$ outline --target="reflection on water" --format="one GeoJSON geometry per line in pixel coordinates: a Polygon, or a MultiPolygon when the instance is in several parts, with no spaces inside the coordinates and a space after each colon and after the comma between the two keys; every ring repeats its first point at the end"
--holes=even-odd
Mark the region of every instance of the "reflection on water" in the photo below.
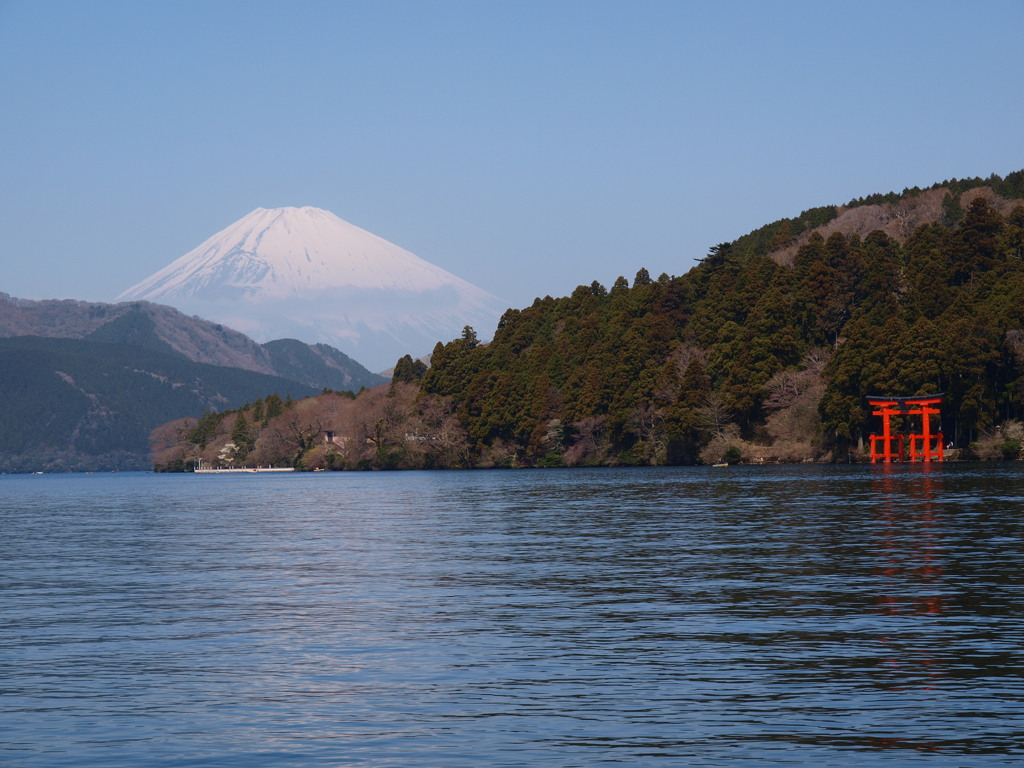
{"type": "Polygon", "coordinates": [[[880,596],[880,609],[891,614],[903,612],[937,614],[943,613],[941,534],[936,527],[944,522],[935,518],[942,512],[935,499],[942,494],[942,474],[929,464],[915,469],[915,476],[902,476],[903,483],[898,483],[891,464],[880,468],[871,485],[877,502],[876,513],[882,526],[879,532],[879,551],[883,559],[878,572],[884,575],[890,588],[889,594],[880,596]]]}
{"type": "MultiPolygon", "coordinates": [[[[941,496],[942,475],[931,464],[923,464],[914,474],[897,476],[892,465],[882,465],[872,479],[873,494],[876,499],[876,513],[879,522],[878,541],[879,563],[874,572],[884,577],[884,590],[877,596],[878,611],[889,616],[912,615],[939,616],[944,612],[943,555],[938,527],[943,521],[935,519],[942,512],[935,499],[941,496]]],[[[918,647],[899,638],[883,635],[877,639],[884,650],[878,667],[896,690],[909,685],[931,690],[946,672],[940,659],[927,647],[918,647]]],[[[876,740],[877,749],[914,749],[922,752],[939,753],[943,751],[941,742],[891,738],[876,740]]]]}
{"type": "Polygon", "coordinates": [[[57,476],[1,478],[0,604],[6,620],[0,628],[0,755],[12,765],[590,766],[610,761],[628,765],[1019,765],[1024,757],[1021,470],[1016,466],[920,465],[902,466],[364,474],[266,477],[57,476]]]}

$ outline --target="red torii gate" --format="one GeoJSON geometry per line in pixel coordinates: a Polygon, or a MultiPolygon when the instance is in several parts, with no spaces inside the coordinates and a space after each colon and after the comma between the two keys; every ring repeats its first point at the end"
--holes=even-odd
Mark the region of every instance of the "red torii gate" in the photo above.
{"type": "Polygon", "coordinates": [[[906,461],[905,449],[909,447],[910,461],[917,461],[919,456],[923,462],[943,461],[943,436],[941,432],[931,433],[930,416],[940,414],[938,406],[942,401],[942,394],[916,397],[868,397],[868,404],[874,408],[873,415],[882,417],[883,432],[881,436],[871,434],[871,463],[875,463],[880,459],[887,463],[897,460],[906,461]],[[890,420],[893,415],[910,416],[921,416],[922,429],[920,433],[892,434],[890,420]],[[893,450],[894,439],[897,444],[897,450],[893,450]],[[909,446],[904,443],[909,436],[909,446]]]}

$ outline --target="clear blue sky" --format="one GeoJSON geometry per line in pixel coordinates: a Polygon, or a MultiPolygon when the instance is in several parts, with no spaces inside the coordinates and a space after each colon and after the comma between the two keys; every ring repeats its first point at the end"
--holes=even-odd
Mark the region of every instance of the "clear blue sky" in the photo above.
{"type": "Polygon", "coordinates": [[[806,208],[956,178],[1024,169],[1024,1],[938,2],[522,2],[421,0],[417,2],[141,2],[0,0],[0,291],[26,298],[74,298],[107,301],[255,208],[310,205],[325,208],[506,299],[510,306],[526,306],[535,296],[568,294],[578,284],[632,277],[638,268],[683,275],[709,247],[806,208]]]}

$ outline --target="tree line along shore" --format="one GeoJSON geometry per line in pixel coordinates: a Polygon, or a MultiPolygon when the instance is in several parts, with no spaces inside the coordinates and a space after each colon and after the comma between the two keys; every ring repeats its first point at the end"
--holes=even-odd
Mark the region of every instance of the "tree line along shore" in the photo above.
{"type": "Polygon", "coordinates": [[[271,396],[230,411],[167,423],[152,433],[153,462],[158,470],[186,470],[196,463],[287,465],[302,469],[368,469],[665,465],[732,462],[864,461],[865,441],[877,428],[865,399],[872,395],[913,396],[944,392],[941,417],[936,425],[959,458],[1019,458],[1024,430],[1024,171],[1007,176],[957,182],[805,212],[713,249],[686,275],[653,277],[641,268],[631,282],[621,276],[608,288],[595,281],[562,298],[540,297],[529,307],[506,311],[491,342],[482,344],[469,326],[458,339],[436,344],[428,366],[407,356],[398,362],[392,383],[355,393],[328,392],[298,401],[271,396]],[[884,212],[883,226],[861,233],[849,221],[871,222],[876,210],[884,212]]]}

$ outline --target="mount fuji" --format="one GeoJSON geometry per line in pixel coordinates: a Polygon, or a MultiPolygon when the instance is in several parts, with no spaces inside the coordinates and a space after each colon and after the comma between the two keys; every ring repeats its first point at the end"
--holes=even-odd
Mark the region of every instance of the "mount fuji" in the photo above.
{"type": "Polygon", "coordinates": [[[489,336],[507,305],[495,296],[385,240],[320,209],[287,207],[271,209],[258,208],[156,273],[120,294],[117,301],[141,300],[170,305],[179,310],[227,325],[262,342],[289,336],[310,343],[326,343],[337,347],[374,370],[391,367],[404,353],[417,357],[427,354],[437,342],[459,337],[465,325],[472,325],[483,339],[489,336]]]}

